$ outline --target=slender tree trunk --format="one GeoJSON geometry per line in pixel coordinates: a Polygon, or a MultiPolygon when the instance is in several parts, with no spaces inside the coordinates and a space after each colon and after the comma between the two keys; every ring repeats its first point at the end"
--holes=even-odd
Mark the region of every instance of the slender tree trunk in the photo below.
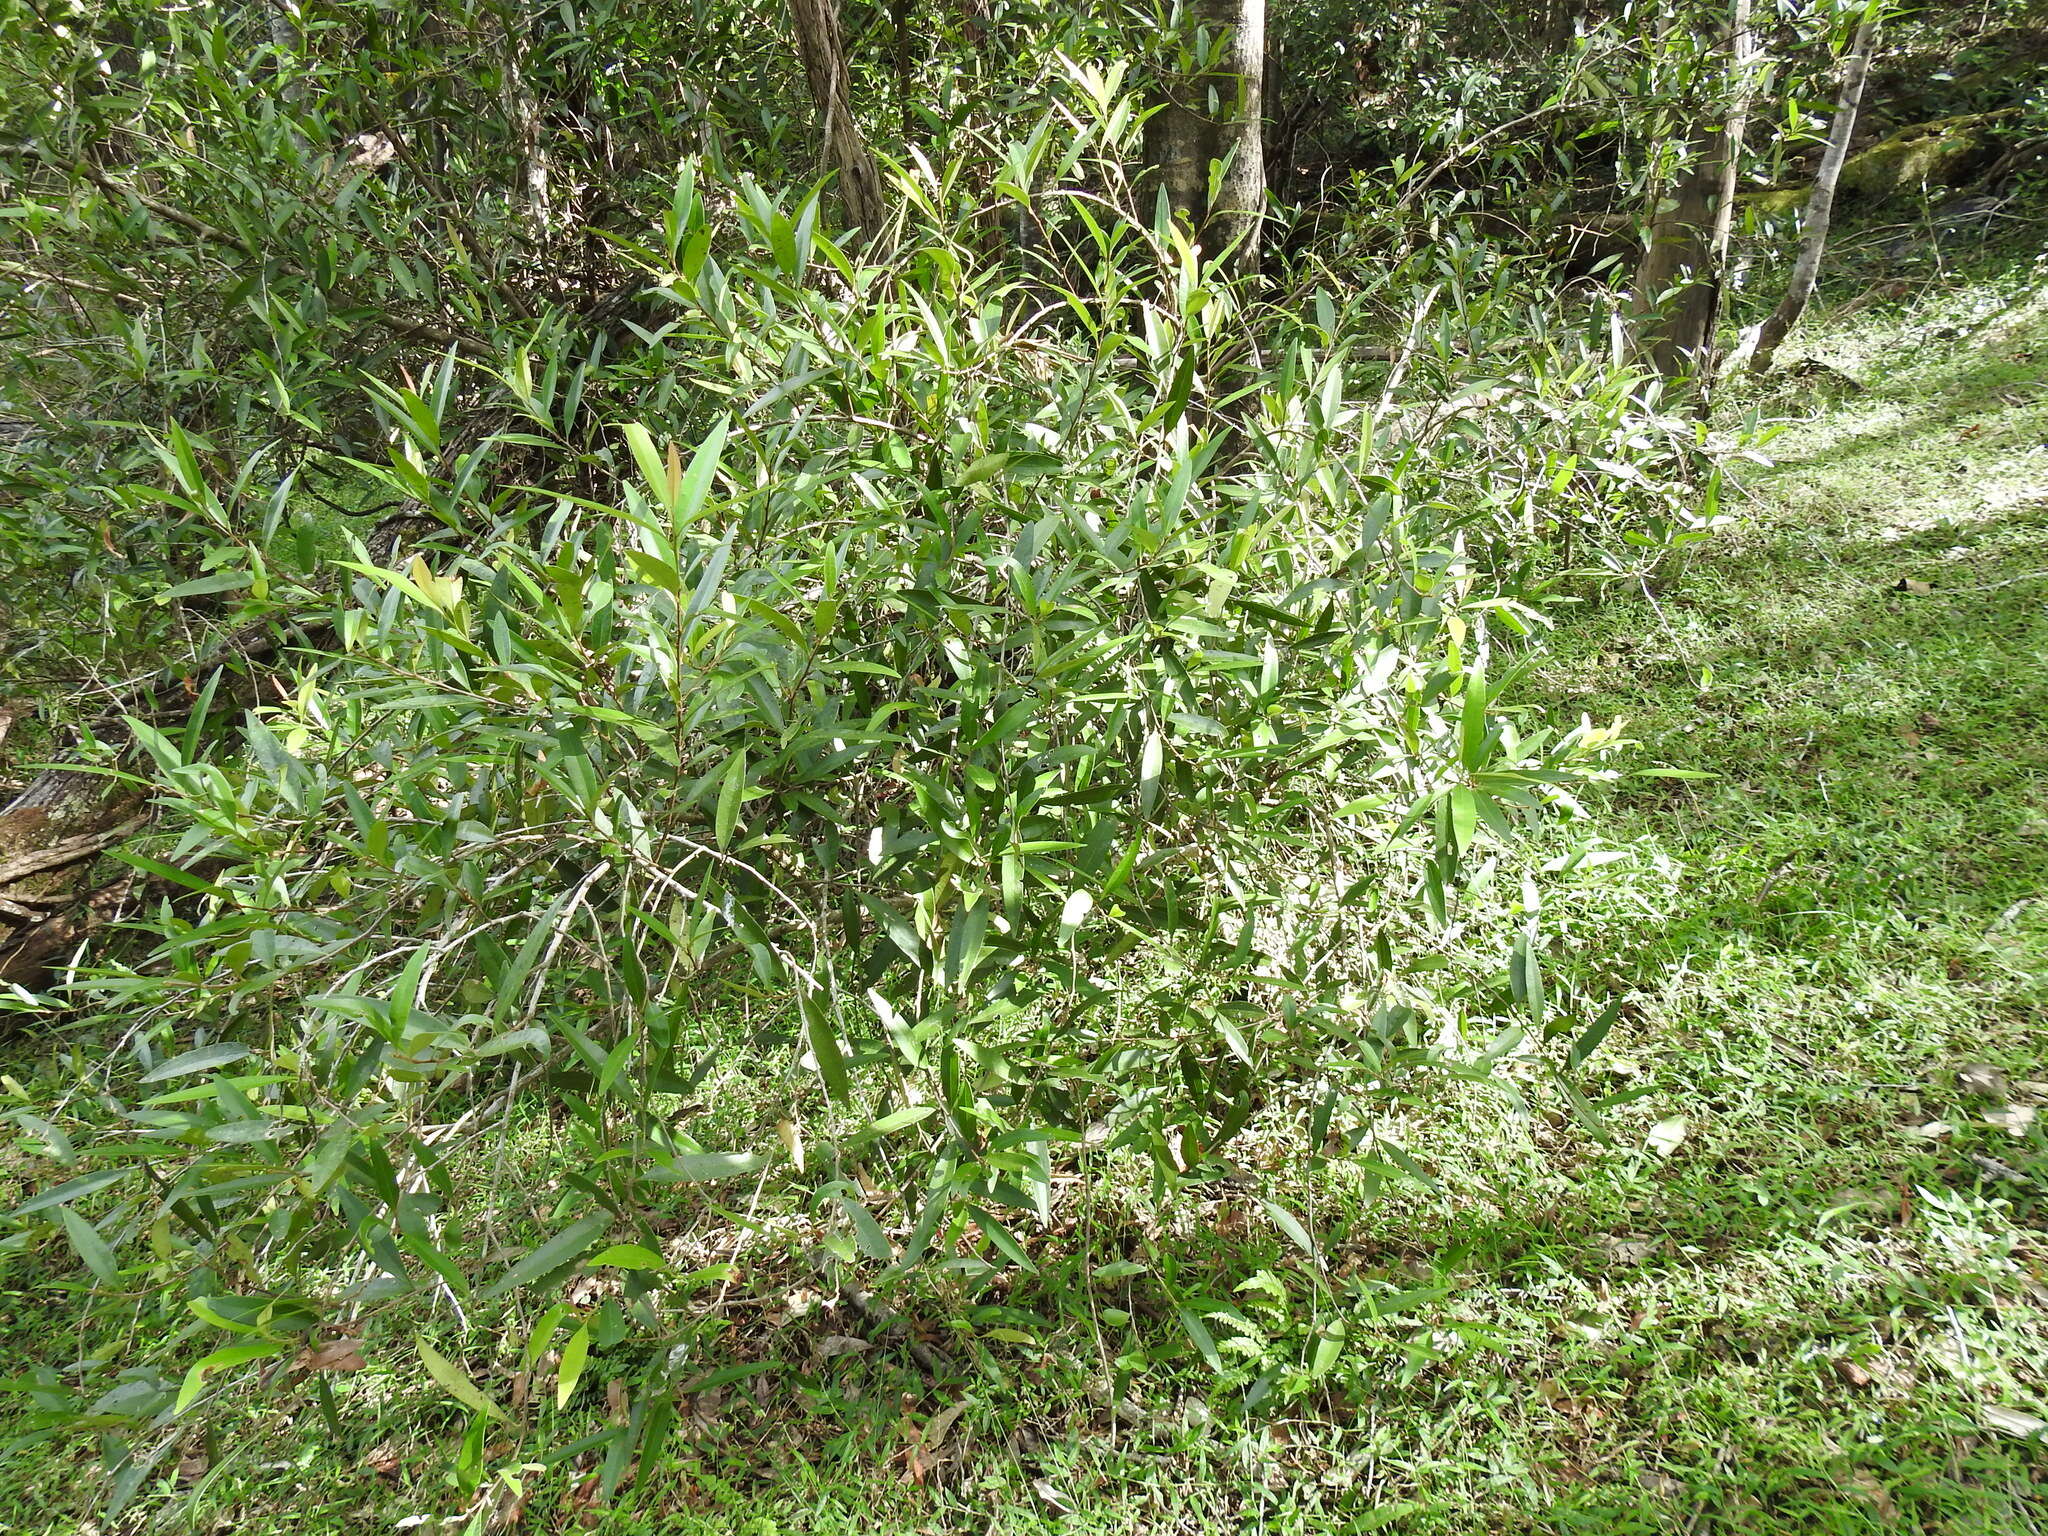
{"type": "Polygon", "coordinates": [[[850,109],[851,83],[840,27],[837,0],[790,0],[795,38],[811,95],[819,114],[822,158],[838,174],[838,190],[851,224],[872,237],[883,229],[887,215],[880,173],[850,109]]]}
{"type": "Polygon", "coordinates": [[[1755,49],[1751,18],[1751,0],[1734,0],[1730,44],[1732,75],[1727,125],[1728,153],[1724,159],[1714,221],[1711,254],[1717,282],[1724,271],[1731,246],[1742,151],[1755,89],[1755,49]]]}
{"type": "MultiPolygon", "coordinates": [[[[1700,376],[1704,381],[1714,378],[1719,325],[1730,280],[1729,266],[1743,150],[1756,83],[1755,52],[1751,0],[1734,0],[1730,34],[1731,80],[1709,254],[1709,296],[1700,343],[1700,376]]],[[[1701,399],[1703,408],[1707,398],[1703,391],[1701,399]]]]}
{"type": "Polygon", "coordinates": [[[1768,370],[1778,347],[1800,319],[1815,290],[1824,253],[1840,173],[1847,158],[1862,97],[1878,25],[1874,15],[1866,14],[1856,33],[1845,62],[1841,88],[1824,155],[1805,209],[1803,239],[1785,294],[1775,311],[1759,326],[1747,344],[1750,370],[1760,373],[1768,370]]]}
{"type": "MultiPolygon", "coordinates": [[[[275,60],[275,68],[285,78],[280,94],[287,106],[295,112],[303,107],[304,87],[294,71],[298,60],[305,49],[299,0],[267,0],[265,7],[266,24],[275,60]]],[[[295,128],[293,134],[295,140],[299,137],[295,128]]]]}
{"type": "Polygon", "coordinates": [[[912,27],[914,18],[914,0],[890,0],[888,9],[891,23],[894,84],[901,131],[906,141],[914,141],[916,120],[912,93],[913,59],[912,27]]]}
{"type": "Polygon", "coordinates": [[[541,109],[527,78],[526,64],[531,51],[530,21],[520,0],[515,0],[504,13],[500,64],[501,101],[518,161],[519,196],[524,205],[528,232],[539,237],[547,236],[554,222],[550,168],[541,139],[541,109]]]}
{"type": "Polygon", "coordinates": [[[1163,191],[1174,214],[1189,221],[1206,256],[1221,257],[1227,250],[1232,271],[1256,271],[1259,261],[1259,232],[1266,190],[1263,144],[1263,88],[1265,41],[1265,0],[1198,0],[1192,8],[1193,19],[1222,45],[1213,68],[1174,86],[1167,102],[1147,121],[1146,150],[1155,185],[1163,191]],[[1221,162],[1223,171],[1212,178],[1212,166],[1221,162]]]}

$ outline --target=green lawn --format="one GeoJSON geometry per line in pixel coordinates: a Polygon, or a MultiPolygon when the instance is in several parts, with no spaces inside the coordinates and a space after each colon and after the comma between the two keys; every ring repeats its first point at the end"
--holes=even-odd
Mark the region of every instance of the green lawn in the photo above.
{"type": "MultiPolygon", "coordinates": [[[[1281,1359],[1345,1316],[1343,1362],[1290,1401],[1248,1413],[1193,1354],[1120,1358],[1119,1301],[1147,1328],[1141,1287],[1096,1286],[1054,1261],[1004,1299],[931,1285],[902,1305],[962,1368],[933,1379],[896,1344],[834,1353],[857,1321],[816,1303],[796,1243],[757,1233],[723,1347],[784,1368],[690,1397],[664,1459],[600,1499],[601,1467],[574,1456],[522,1472],[522,1457],[604,1426],[606,1365],[531,1444],[496,1428],[479,1444],[499,1495],[457,1487],[463,1417],[452,1403],[395,1391],[379,1364],[342,1382],[340,1445],[299,1388],[253,1393],[237,1427],[161,1465],[130,1513],[201,1531],[584,1529],[624,1532],[1165,1531],[2026,1532],[2048,1525],[2048,1052],[2048,279],[2038,270],[1934,285],[1916,299],[1860,306],[1795,338],[1840,371],[1777,382],[1723,408],[1789,418],[1733,527],[1663,590],[1612,595],[1563,619],[1533,697],[1550,710],[1629,720],[1640,760],[1705,773],[1704,779],[1635,779],[1533,853],[1537,862],[1589,844],[1606,857],[1552,882],[1539,923],[1559,983],[1625,997],[1620,1023],[1587,1065],[1588,1088],[1619,1097],[1603,1142],[1532,1076],[1525,1112],[1483,1088],[1406,1110],[1391,1128],[1441,1186],[1371,1193],[1355,1179],[1290,1171],[1290,1148],[1249,1143],[1273,1193],[1312,1224],[1330,1266],[1322,1281],[1237,1191],[1159,1211],[1114,1204],[1136,1262],[1268,1279],[1242,1294],[1248,1357],[1281,1359]]],[[[0,1463],[0,1530],[41,1535],[92,1529],[94,1448],[71,1441],[27,1444],[0,1463]]],[[[0,1258],[0,1346],[16,1371],[120,1346],[75,1330],[50,1282],[76,1278],[49,1253],[0,1258]]],[[[431,1322],[495,1393],[513,1392],[514,1319],[431,1322]]]]}

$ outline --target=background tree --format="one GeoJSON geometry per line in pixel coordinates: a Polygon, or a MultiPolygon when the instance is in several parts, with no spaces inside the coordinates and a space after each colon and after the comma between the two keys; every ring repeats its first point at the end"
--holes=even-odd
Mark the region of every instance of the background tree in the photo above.
{"type": "Polygon", "coordinates": [[[795,40],[818,119],[821,152],[824,162],[838,173],[837,189],[851,224],[872,238],[879,234],[888,216],[880,172],[852,109],[852,86],[840,24],[838,0],[789,0],[795,40]]]}
{"type": "Polygon", "coordinates": [[[1174,214],[1191,225],[1203,250],[1213,258],[1229,253],[1230,266],[1241,273],[1256,270],[1260,262],[1260,230],[1266,195],[1264,147],[1265,0],[1201,0],[1187,11],[1188,33],[1179,70],[1164,82],[1162,103],[1146,124],[1146,157],[1174,214]]]}
{"type": "Polygon", "coordinates": [[[1646,249],[1635,273],[1633,292],[1638,346],[1656,371],[1668,379],[1687,374],[1711,376],[1713,349],[1753,79],[1750,0],[1735,0],[1723,44],[1707,54],[1715,63],[1715,88],[1694,112],[1692,135],[1677,146],[1680,169],[1658,194],[1646,249]]]}
{"type": "Polygon", "coordinates": [[[1843,64],[1842,82],[1822,159],[1804,209],[1800,247],[1782,300],[1745,342],[1748,366],[1755,372],[1768,371],[1778,348],[1802,316],[1818,284],[1839,184],[1853,139],[1880,22],[1874,5],[1859,22],[1843,64]]]}

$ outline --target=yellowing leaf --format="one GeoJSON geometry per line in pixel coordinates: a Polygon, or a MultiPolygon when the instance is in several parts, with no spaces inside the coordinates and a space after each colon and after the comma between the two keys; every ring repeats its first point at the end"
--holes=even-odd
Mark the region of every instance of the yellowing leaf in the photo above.
{"type": "Polygon", "coordinates": [[[505,1411],[478,1388],[463,1369],[424,1340],[419,1340],[416,1346],[422,1362],[431,1377],[458,1401],[474,1410],[500,1420],[506,1417],[505,1411]]]}

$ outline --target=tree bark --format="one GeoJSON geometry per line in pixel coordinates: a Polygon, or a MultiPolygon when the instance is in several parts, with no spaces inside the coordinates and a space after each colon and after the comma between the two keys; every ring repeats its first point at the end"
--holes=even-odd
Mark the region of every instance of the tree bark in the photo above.
{"type": "Polygon", "coordinates": [[[500,68],[501,103],[518,161],[517,179],[530,235],[544,239],[554,223],[550,168],[541,137],[541,110],[526,75],[526,62],[531,52],[530,23],[519,0],[515,0],[503,13],[500,68]]]}
{"type": "MultiPolygon", "coordinates": [[[[57,962],[96,929],[117,916],[136,890],[135,870],[95,888],[88,880],[98,856],[142,828],[147,819],[143,796],[130,783],[60,763],[46,769],[0,811],[0,985],[37,986],[57,962]]],[[[235,633],[194,663],[165,669],[115,696],[93,730],[102,741],[125,734],[123,716],[134,715],[168,728],[190,718],[195,699],[209,698],[208,680],[222,672],[226,702],[253,703],[259,681],[289,643],[286,633],[267,622],[235,633]]],[[[295,632],[301,644],[329,639],[327,625],[315,624],[295,632]]]]}
{"type": "MultiPolygon", "coordinates": [[[[1711,381],[1716,373],[1719,325],[1730,280],[1729,266],[1744,144],[1756,85],[1756,53],[1750,0],[1734,0],[1730,34],[1731,76],[1728,107],[1709,253],[1709,295],[1699,346],[1699,371],[1702,381],[1711,381]]],[[[1700,399],[1703,410],[1708,398],[1703,388],[1700,399]]]]}
{"type": "Polygon", "coordinates": [[[1689,373],[1711,378],[1726,261],[1731,242],[1741,155],[1754,84],[1751,0],[1734,0],[1729,33],[1729,83],[1719,126],[1696,137],[1691,162],[1652,220],[1650,242],[1636,273],[1633,298],[1638,348],[1666,379],[1689,373]]]}
{"type": "Polygon", "coordinates": [[[110,915],[110,905],[86,887],[85,878],[96,856],[137,829],[140,798],[132,789],[102,775],[51,769],[39,776],[0,813],[0,984],[30,986],[40,981],[50,964],[110,915]]]}
{"type": "Polygon", "coordinates": [[[1723,165],[1729,158],[1726,128],[1710,131],[1692,144],[1691,162],[1672,189],[1661,197],[1652,221],[1650,241],[1636,272],[1633,294],[1637,348],[1662,377],[1675,378],[1692,371],[1710,335],[1715,296],[1711,259],[1714,196],[1723,179],[1723,165]]]}
{"type": "Polygon", "coordinates": [[[1263,87],[1265,44],[1265,0],[1196,0],[1192,17],[1220,46],[1212,67],[1169,89],[1167,101],[1147,120],[1146,154],[1156,186],[1164,192],[1173,214],[1189,222],[1204,255],[1225,260],[1230,270],[1247,274],[1259,266],[1259,234],[1266,188],[1263,148],[1263,87]]]}
{"type": "Polygon", "coordinates": [[[838,190],[850,223],[871,237],[878,235],[886,222],[887,210],[879,171],[850,109],[851,85],[839,21],[838,0],[790,0],[797,49],[819,117],[822,160],[838,174],[838,190]]]}
{"type": "Polygon", "coordinates": [[[1827,144],[1806,209],[1802,242],[1785,294],[1778,306],[1746,342],[1750,370],[1760,373],[1769,369],[1777,348],[1800,319],[1815,290],[1824,253],[1838,182],[1849,152],[1877,30],[1875,14],[1867,14],[1858,27],[1844,65],[1843,79],[1827,144]]]}

